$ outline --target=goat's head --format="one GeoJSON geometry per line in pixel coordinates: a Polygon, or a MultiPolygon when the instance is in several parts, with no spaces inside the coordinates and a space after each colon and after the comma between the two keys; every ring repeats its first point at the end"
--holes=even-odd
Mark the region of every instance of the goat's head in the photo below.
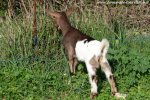
{"type": "Polygon", "coordinates": [[[65,31],[66,33],[71,26],[67,17],[67,16],[71,15],[71,14],[75,9],[75,7],[72,7],[66,10],[67,11],[55,12],[57,11],[54,12],[47,9],[46,10],[47,14],[52,17],[54,22],[55,26],[65,34],[65,31]]]}

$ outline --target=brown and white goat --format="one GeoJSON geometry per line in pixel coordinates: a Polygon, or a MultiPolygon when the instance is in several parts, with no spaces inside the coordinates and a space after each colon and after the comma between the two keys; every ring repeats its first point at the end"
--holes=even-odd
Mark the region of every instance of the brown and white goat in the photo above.
{"type": "Polygon", "coordinates": [[[84,34],[78,30],[71,26],[67,17],[68,16],[71,14],[73,9],[68,9],[67,11],[61,12],[53,12],[46,9],[46,11],[53,19],[56,26],[61,30],[62,34],[62,43],[65,49],[67,55],[71,73],[75,74],[76,66],[78,64],[78,60],[81,61],[85,62],[89,77],[89,79],[91,86],[91,98],[95,97],[97,94],[97,80],[96,71],[99,67],[100,64],[101,66],[101,68],[104,72],[110,84],[112,93],[115,97],[124,97],[117,92],[116,86],[113,75],[111,71],[111,68],[106,58],[107,51],[109,47],[109,42],[105,39],[104,39],[101,41],[96,40],[91,37],[84,34]]]}

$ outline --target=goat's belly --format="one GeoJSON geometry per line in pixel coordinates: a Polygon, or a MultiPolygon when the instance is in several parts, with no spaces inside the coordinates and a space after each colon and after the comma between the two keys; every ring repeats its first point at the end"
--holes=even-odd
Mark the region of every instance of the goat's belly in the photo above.
{"type": "Polygon", "coordinates": [[[85,61],[91,59],[95,54],[95,56],[99,56],[100,54],[100,42],[96,40],[95,40],[88,42],[85,43],[84,41],[86,40],[81,40],[83,41],[78,41],[76,44],[75,50],[77,59],[81,61],[85,61]]]}

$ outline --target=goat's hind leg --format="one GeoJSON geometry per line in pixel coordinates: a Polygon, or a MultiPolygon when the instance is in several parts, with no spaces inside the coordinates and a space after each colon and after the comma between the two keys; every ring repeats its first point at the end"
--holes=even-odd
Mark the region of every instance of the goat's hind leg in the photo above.
{"type": "Polygon", "coordinates": [[[87,72],[88,70],[89,79],[91,86],[91,93],[90,98],[93,99],[96,95],[97,97],[97,87],[98,89],[97,85],[97,81],[96,70],[95,66],[94,66],[88,62],[86,62],[87,72]]]}
{"type": "Polygon", "coordinates": [[[115,83],[113,75],[111,71],[111,68],[106,58],[104,57],[105,58],[101,58],[100,62],[100,66],[101,64],[102,69],[104,72],[108,80],[111,87],[112,95],[115,96],[116,99],[121,98],[125,99],[126,98],[126,94],[121,94],[117,92],[116,84],[115,83]]]}
{"type": "Polygon", "coordinates": [[[106,58],[104,57],[102,58],[101,59],[100,64],[102,69],[104,72],[106,76],[111,87],[112,96],[113,95],[114,95],[114,97],[117,92],[116,84],[115,83],[113,75],[111,71],[111,68],[106,58]]]}

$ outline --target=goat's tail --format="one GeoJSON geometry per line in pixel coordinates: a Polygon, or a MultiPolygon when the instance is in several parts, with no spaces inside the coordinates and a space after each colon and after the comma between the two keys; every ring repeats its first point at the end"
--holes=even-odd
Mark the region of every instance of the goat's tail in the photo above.
{"type": "Polygon", "coordinates": [[[109,43],[107,39],[102,39],[101,44],[102,44],[101,47],[101,52],[103,57],[105,57],[107,53],[109,47],[109,43]]]}

